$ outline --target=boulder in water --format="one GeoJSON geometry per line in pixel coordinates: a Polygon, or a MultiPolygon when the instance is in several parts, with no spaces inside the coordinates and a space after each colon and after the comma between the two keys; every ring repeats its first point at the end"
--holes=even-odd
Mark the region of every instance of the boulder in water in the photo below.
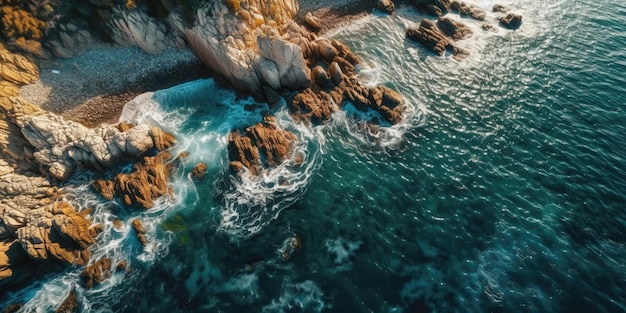
{"type": "Polygon", "coordinates": [[[504,13],[508,12],[508,8],[507,8],[502,5],[498,4],[494,4],[494,6],[492,8],[492,12],[499,13],[504,13]]]}
{"type": "Polygon", "coordinates": [[[437,25],[442,32],[450,37],[455,40],[459,40],[468,37],[472,36],[473,33],[469,27],[464,24],[460,22],[447,17],[442,17],[438,19],[437,25]]]}
{"type": "Polygon", "coordinates": [[[407,29],[406,33],[407,37],[420,43],[427,49],[434,52],[439,55],[443,55],[448,50],[452,50],[452,44],[437,27],[435,23],[428,19],[423,19],[418,26],[412,26],[407,29]]]}
{"type": "Polygon", "coordinates": [[[196,164],[192,170],[191,173],[191,177],[199,180],[203,178],[206,172],[207,168],[206,164],[203,162],[199,162],[201,163],[196,164]]]}
{"type": "Polygon", "coordinates": [[[101,283],[107,279],[112,276],[112,263],[111,259],[107,258],[103,258],[98,260],[92,264],[86,267],[80,275],[82,281],[85,288],[90,289],[96,285],[101,283]]]}
{"type": "Polygon", "coordinates": [[[55,313],[74,313],[79,311],[78,301],[77,300],[75,290],[73,287],[66,298],[61,304],[55,311],[55,313]]]}
{"type": "Polygon", "coordinates": [[[395,7],[394,3],[390,0],[377,0],[376,5],[376,9],[389,14],[395,14],[395,7]]]}
{"type": "Polygon", "coordinates": [[[505,16],[500,18],[500,25],[503,27],[510,29],[517,29],[521,26],[522,22],[522,16],[514,13],[510,13],[505,16]]]}

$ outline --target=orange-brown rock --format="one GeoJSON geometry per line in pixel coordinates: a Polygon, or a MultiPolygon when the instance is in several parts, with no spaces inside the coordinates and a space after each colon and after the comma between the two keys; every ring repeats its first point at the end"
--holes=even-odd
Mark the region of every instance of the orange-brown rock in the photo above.
{"type": "Polygon", "coordinates": [[[145,209],[151,208],[154,204],[154,200],[159,197],[169,193],[169,189],[167,185],[172,165],[164,163],[172,157],[167,151],[163,151],[155,156],[147,156],[135,163],[133,172],[127,174],[121,173],[115,176],[113,180],[107,181],[99,180],[95,182],[93,186],[101,195],[107,199],[119,198],[124,206],[136,206],[145,209]]]}
{"type": "Polygon", "coordinates": [[[204,176],[206,172],[207,168],[206,164],[203,162],[199,162],[201,163],[196,164],[191,172],[191,177],[197,179],[202,179],[204,176]]]}
{"type": "Polygon", "coordinates": [[[420,43],[427,49],[432,51],[439,55],[444,55],[447,51],[453,54],[457,60],[470,53],[469,52],[454,45],[441,31],[434,22],[428,19],[423,19],[419,25],[409,27],[406,32],[407,37],[420,43]]]}
{"type": "Polygon", "coordinates": [[[505,16],[500,18],[500,25],[503,27],[510,29],[517,29],[521,26],[522,22],[522,16],[514,13],[510,13],[505,16]]]}
{"type": "Polygon", "coordinates": [[[22,305],[18,303],[14,303],[10,305],[3,310],[2,313],[15,313],[19,311],[21,309],[22,305]]]}
{"type": "Polygon", "coordinates": [[[79,308],[78,303],[76,296],[75,290],[73,287],[66,298],[61,304],[55,311],[55,313],[73,313],[78,312],[79,308]]]}
{"type": "Polygon", "coordinates": [[[460,22],[447,17],[440,17],[437,22],[437,26],[441,29],[443,33],[455,40],[459,40],[468,37],[472,36],[473,33],[469,27],[464,24],[460,22]]]}
{"type": "Polygon", "coordinates": [[[162,151],[166,150],[174,146],[176,142],[175,138],[172,134],[165,132],[159,127],[152,127],[150,131],[151,136],[154,144],[157,150],[162,151]]]}
{"type": "Polygon", "coordinates": [[[28,39],[40,39],[43,35],[43,30],[46,25],[46,23],[36,18],[27,11],[7,5],[0,8],[2,20],[2,31],[6,37],[16,39],[22,37],[28,39]]]}
{"type": "Polygon", "coordinates": [[[108,258],[103,258],[98,260],[86,267],[80,275],[82,281],[85,288],[89,289],[93,288],[93,286],[101,283],[107,279],[112,276],[112,261],[108,258]]]}
{"type": "Polygon", "coordinates": [[[0,242],[0,290],[10,285],[24,281],[30,274],[30,272],[25,264],[21,264],[27,256],[17,239],[6,239],[1,241],[0,242]]]}
{"type": "Polygon", "coordinates": [[[9,52],[0,42],[0,97],[16,96],[19,93],[18,86],[31,83],[39,79],[39,72],[37,66],[26,58],[26,57],[9,52]]]}
{"type": "Polygon", "coordinates": [[[331,114],[337,111],[338,107],[327,92],[323,92],[315,93],[311,88],[307,88],[302,92],[298,93],[291,102],[290,109],[294,119],[317,125],[327,122],[331,118],[331,114]]]}
{"type": "Polygon", "coordinates": [[[258,175],[264,166],[271,167],[275,167],[291,157],[293,144],[297,139],[296,135],[289,131],[281,129],[275,124],[274,118],[270,116],[265,116],[264,121],[246,129],[243,135],[237,130],[231,133],[229,137],[229,147],[228,147],[231,169],[236,172],[246,168],[254,175],[258,175]],[[265,163],[261,161],[261,154],[264,158],[265,163]]]}
{"type": "Polygon", "coordinates": [[[145,237],[146,232],[140,219],[133,219],[131,223],[132,226],[135,231],[135,234],[140,243],[145,247],[146,246],[148,242],[146,238],[145,237]]]}

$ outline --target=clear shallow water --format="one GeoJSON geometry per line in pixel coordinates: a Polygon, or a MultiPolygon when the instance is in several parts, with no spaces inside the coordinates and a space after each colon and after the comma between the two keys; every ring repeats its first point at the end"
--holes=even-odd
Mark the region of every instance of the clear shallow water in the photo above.
{"type": "MultiPolygon", "coordinates": [[[[134,270],[125,276],[119,273],[94,291],[77,290],[83,310],[109,312],[163,311],[176,312],[549,312],[624,312],[626,308],[626,142],[623,137],[626,130],[626,4],[574,1],[499,1],[525,16],[520,31],[482,32],[479,24],[464,19],[475,31],[474,38],[458,43],[473,53],[461,63],[435,56],[403,38],[406,26],[422,17],[411,9],[401,8],[395,17],[371,16],[333,34],[373,64],[360,73],[370,84],[383,83],[402,92],[413,109],[404,123],[375,138],[339,112],[331,125],[313,129],[294,124],[282,109],[276,112],[280,125],[295,132],[303,143],[296,148],[306,155],[305,166],[295,170],[287,164],[256,181],[244,177],[241,182],[229,178],[225,146],[229,129],[259,122],[260,114],[244,110],[242,104],[267,108],[250,100],[235,99],[233,92],[218,89],[210,79],[151,94],[127,107],[123,118],[139,121],[147,119],[179,134],[178,151],[188,150],[192,155],[180,167],[174,179],[175,198],[162,200],[155,210],[144,212],[125,211],[100,202],[78,179],[73,191],[81,196],[78,205],[97,207],[99,220],[109,225],[95,253],[129,260],[134,270]],[[151,246],[143,250],[127,227],[120,231],[112,230],[110,211],[126,219],[140,215],[147,224],[151,246]],[[200,160],[210,166],[204,181],[194,183],[185,174],[200,160]],[[286,262],[282,254],[297,234],[303,246],[286,262]]],[[[28,306],[44,312],[57,305],[77,279],[76,268],[52,276],[12,298],[30,299],[28,306]]],[[[493,1],[475,1],[489,10],[493,1]]]]}

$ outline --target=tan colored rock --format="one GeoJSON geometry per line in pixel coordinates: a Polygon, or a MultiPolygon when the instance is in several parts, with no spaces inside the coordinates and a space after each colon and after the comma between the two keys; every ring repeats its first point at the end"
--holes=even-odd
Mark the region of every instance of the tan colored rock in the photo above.
{"type": "Polygon", "coordinates": [[[464,24],[460,22],[447,17],[442,17],[437,20],[437,25],[442,32],[453,39],[456,40],[465,39],[463,38],[471,37],[473,33],[469,27],[464,24]]]}
{"type": "Polygon", "coordinates": [[[322,25],[320,20],[316,17],[311,14],[311,12],[307,12],[304,17],[304,20],[308,28],[315,32],[319,31],[321,29],[322,25]]]}
{"type": "Polygon", "coordinates": [[[141,245],[145,247],[148,243],[148,242],[145,236],[146,232],[140,219],[133,219],[131,223],[132,226],[135,231],[135,234],[141,245]]]}
{"type": "Polygon", "coordinates": [[[99,260],[98,260],[85,268],[85,270],[80,274],[83,284],[87,289],[91,289],[96,285],[101,283],[112,276],[112,261],[108,258],[104,258],[99,260]]]}
{"type": "Polygon", "coordinates": [[[237,172],[246,167],[253,175],[258,175],[263,167],[277,167],[283,162],[291,157],[293,144],[298,139],[292,132],[278,128],[272,116],[265,116],[264,121],[246,129],[245,133],[242,135],[237,131],[232,132],[229,137],[229,145],[228,147],[231,169],[237,172]],[[265,160],[265,165],[261,160],[261,155],[263,155],[265,160]]]}
{"type": "Polygon", "coordinates": [[[116,175],[114,179],[109,181],[103,180],[97,180],[92,186],[106,199],[120,198],[124,206],[137,206],[144,209],[150,209],[154,204],[154,200],[159,197],[169,193],[168,182],[171,166],[164,163],[172,157],[168,152],[164,151],[155,156],[151,157],[145,157],[140,161],[135,163],[133,172],[127,174],[121,173],[116,175]]]}
{"type": "Polygon", "coordinates": [[[312,123],[315,125],[323,124],[330,120],[331,114],[339,109],[329,94],[325,92],[315,93],[312,89],[308,88],[295,96],[291,103],[290,109],[295,120],[303,121],[307,123],[312,123]]]}
{"type": "Polygon", "coordinates": [[[505,16],[500,18],[499,20],[502,27],[510,29],[517,29],[521,26],[522,22],[522,16],[514,13],[510,13],[505,16]]]}
{"type": "Polygon", "coordinates": [[[202,179],[204,176],[206,172],[207,168],[206,164],[202,162],[201,162],[197,164],[196,164],[191,172],[191,177],[197,179],[202,179]]]}

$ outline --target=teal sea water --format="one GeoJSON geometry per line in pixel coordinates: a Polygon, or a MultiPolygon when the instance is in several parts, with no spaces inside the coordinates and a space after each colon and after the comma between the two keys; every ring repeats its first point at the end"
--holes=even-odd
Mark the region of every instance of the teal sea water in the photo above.
{"type": "MultiPolygon", "coordinates": [[[[104,203],[88,188],[89,173],[66,187],[76,206],[96,208],[95,220],[107,226],[94,251],[95,259],[102,256],[129,261],[133,270],[129,274],[119,273],[93,290],[84,290],[78,283],[79,269],[71,268],[38,281],[29,288],[5,297],[6,303],[17,300],[26,302],[24,311],[48,312],[61,302],[72,285],[85,312],[626,312],[626,4],[618,1],[566,1],[497,1],[525,17],[520,30],[481,31],[479,22],[463,19],[476,33],[458,44],[472,52],[463,62],[434,55],[404,37],[405,28],[423,17],[411,8],[400,8],[395,16],[372,15],[327,35],[345,42],[371,63],[360,70],[361,79],[371,85],[382,83],[401,92],[411,107],[403,123],[371,135],[350,111],[338,112],[330,124],[315,128],[293,123],[284,108],[274,109],[279,124],[299,135],[297,150],[306,155],[304,166],[294,169],[289,162],[257,179],[230,176],[226,148],[229,130],[257,123],[266,104],[236,98],[232,91],[220,89],[210,78],[141,96],[126,107],[122,119],[158,124],[177,134],[179,145],[175,150],[192,153],[173,175],[174,197],[159,200],[157,208],[144,212],[122,209],[114,203],[104,203]],[[142,248],[127,225],[120,230],[112,229],[113,213],[125,220],[141,216],[147,229],[150,246],[142,248]],[[206,179],[196,183],[185,174],[200,160],[208,164],[206,179]],[[244,105],[257,106],[257,112],[243,110],[244,105]],[[295,240],[301,241],[301,249],[292,249],[295,240]]],[[[494,1],[472,1],[490,11],[494,1]]],[[[486,20],[494,22],[497,15],[490,12],[486,20]]]]}

